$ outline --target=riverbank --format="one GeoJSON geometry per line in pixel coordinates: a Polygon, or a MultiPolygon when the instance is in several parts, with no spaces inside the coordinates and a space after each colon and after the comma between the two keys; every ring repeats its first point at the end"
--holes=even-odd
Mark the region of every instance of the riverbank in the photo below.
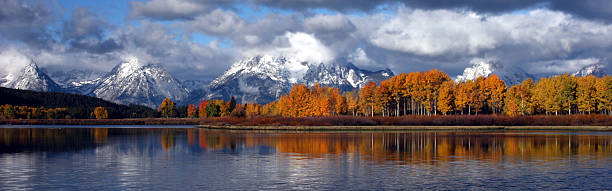
{"type": "Polygon", "coordinates": [[[254,126],[269,126],[275,128],[282,126],[298,127],[305,126],[310,126],[361,127],[377,127],[400,128],[424,126],[430,127],[432,126],[439,127],[450,126],[454,127],[467,126],[477,126],[489,128],[504,126],[535,126],[539,127],[552,126],[556,127],[563,126],[574,126],[578,127],[589,126],[612,126],[612,117],[607,115],[583,115],[561,116],[546,116],[542,115],[534,116],[516,116],[494,115],[463,116],[459,115],[442,116],[439,115],[435,116],[417,116],[385,117],[377,116],[373,117],[355,116],[306,117],[259,116],[250,118],[242,117],[221,117],[199,118],[139,118],[117,119],[6,119],[0,120],[0,125],[197,125],[220,126],[239,126],[243,128],[254,126]]]}
{"type": "Polygon", "coordinates": [[[230,126],[199,125],[198,128],[233,130],[250,130],[279,131],[353,131],[387,131],[410,130],[560,130],[583,131],[612,131],[612,126],[230,126]]]}

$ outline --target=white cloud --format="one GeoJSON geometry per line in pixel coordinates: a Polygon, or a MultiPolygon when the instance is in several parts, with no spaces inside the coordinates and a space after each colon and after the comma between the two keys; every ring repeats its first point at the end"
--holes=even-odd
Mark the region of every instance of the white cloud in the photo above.
{"type": "Polygon", "coordinates": [[[400,9],[397,16],[381,25],[379,29],[371,34],[369,41],[373,44],[380,47],[391,50],[411,53],[421,55],[435,56],[450,53],[475,55],[480,51],[494,48],[499,43],[500,33],[498,32],[494,23],[487,22],[484,17],[470,12],[459,12],[447,10],[439,10],[429,11],[400,9]]]}
{"type": "Polygon", "coordinates": [[[15,48],[14,47],[10,47],[6,49],[5,49],[0,52],[0,68],[2,68],[0,75],[3,76],[9,74],[17,75],[24,67],[32,62],[31,58],[25,55],[15,48]]]}
{"type": "Polygon", "coordinates": [[[272,43],[263,47],[251,47],[244,51],[243,54],[248,57],[258,55],[262,55],[281,56],[294,58],[301,62],[318,63],[329,63],[334,60],[335,56],[334,52],[323,44],[317,39],[313,35],[301,32],[292,33],[288,31],[285,35],[276,37],[272,43]]]}
{"type": "Polygon", "coordinates": [[[361,48],[357,48],[354,52],[350,53],[347,57],[347,60],[352,63],[353,63],[358,66],[362,66],[377,65],[375,61],[370,59],[367,55],[365,51],[361,48]]]}
{"type": "Polygon", "coordinates": [[[187,24],[205,33],[215,35],[228,35],[238,31],[243,30],[245,23],[243,19],[233,12],[225,11],[220,9],[216,9],[209,13],[202,15],[198,16],[192,21],[187,24]]]}
{"type": "Polygon", "coordinates": [[[532,67],[531,71],[539,73],[573,73],[581,69],[586,66],[600,63],[601,59],[591,57],[593,58],[568,59],[570,60],[553,60],[540,62],[532,63],[533,69],[532,67]]]}
{"type": "Polygon", "coordinates": [[[184,18],[192,16],[203,11],[207,10],[207,7],[203,4],[186,0],[152,0],[148,2],[130,2],[131,11],[129,17],[134,18],[141,18],[148,17],[163,20],[167,20],[184,18]]]}
{"type": "Polygon", "coordinates": [[[344,32],[346,33],[355,30],[355,26],[351,22],[351,21],[341,14],[337,14],[335,15],[318,15],[305,19],[303,24],[306,31],[313,32],[344,32]]]}

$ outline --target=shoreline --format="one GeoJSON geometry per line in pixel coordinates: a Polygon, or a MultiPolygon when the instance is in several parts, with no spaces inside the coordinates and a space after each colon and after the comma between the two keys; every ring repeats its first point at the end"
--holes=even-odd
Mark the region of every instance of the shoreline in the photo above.
{"type": "Polygon", "coordinates": [[[394,131],[427,130],[558,130],[581,131],[612,131],[612,126],[230,126],[208,125],[198,125],[197,128],[230,130],[263,130],[267,131],[271,130],[276,131],[394,131]]]}

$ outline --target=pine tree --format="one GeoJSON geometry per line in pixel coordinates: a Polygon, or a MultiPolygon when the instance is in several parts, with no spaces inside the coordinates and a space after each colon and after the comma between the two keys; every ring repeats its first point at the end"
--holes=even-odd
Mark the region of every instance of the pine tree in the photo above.
{"type": "Polygon", "coordinates": [[[232,96],[229,103],[228,111],[229,113],[233,112],[236,107],[236,101],[234,96],[232,96]]]}

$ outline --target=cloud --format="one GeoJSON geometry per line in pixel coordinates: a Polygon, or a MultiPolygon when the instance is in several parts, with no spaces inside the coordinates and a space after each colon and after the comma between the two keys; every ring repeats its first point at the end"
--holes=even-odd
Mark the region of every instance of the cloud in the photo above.
{"type": "Polygon", "coordinates": [[[264,55],[281,56],[294,58],[301,62],[318,63],[329,63],[333,61],[335,57],[335,53],[323,44],[311,34],[300,32],[293,33],[291,32],[287,32],[282,36],[278,36],[271,44],[260,47],[254,47],[251,49],[245,49],[243,55],[249,57],[259,55],[264,55]]]}
{"type": "Polygon", "coordinates": [[[350,20],[341,14],[336,14],[334,15],[316,15],[312,17],[306,18],[303,22],[304,28],[306,32],[314,33],[317,38],[321,39],[326,42],[330,42],[345,38],[350,37],[350,34],[356,30],[356,28],[350,20]]]}
{"type": "Polygon", "coordinates": [[[538,73],[558,74],[561,73],[573,73],[581,69],[586,66],[601,63],[601,59],[591,57],[593,58],[584,58],[565,60],[553,60],[545,61],[537,63],[534,63],[532,70],[538,73]]]}
{"type": "MultiPolygon", "coordinates": [[[[416,10],[400,8],[397,15],[391,16],[369,15],[350,18],[357,28],[356,36],[362,38],[376,48],[364,49],[368,55],[375,55],[374,60],[405,72],[407,68],[424,70],[432,68],[439,68],[451,73],[458,73],[469,64],[469,60],[474,57],[485,57],[490,56],[500,58],[500,63],[506,65],[515,65],[528,71],[532,69],[531,64],[540,64],[545,61],[558,60],[571,60],[585,58],[607,58],[612,48],[612,26],[605,23],[583,19],[563,12],[546,9],[534,9],[521,14],[507,13],[496,15],[481,14],[470,11],[448,10],[416,10]],[[411,59],[415,62],[406,62],[411,59]]],[[[546,72],[545,69],[536,72],[546,72]]]]}
{"type": "Polygon", "coordinates": [[[70,21],[64,23],[64,30],[63,30],[65,38],[83,38],[91,36],[101,38],[105,28],[109,25],[107,21],[98,17],[97,15],[93,13],[87,8],[79,8],[75,8],[72,13],[70,21]]]}
{"type": "Polygon", "coordinates": [[[107,21],[96,14],[91,12],[88,8],[75,8],[72,13],[70,20],[68,20],[63,23],[63,41],[68,42],[73,49],[96,53],[106,53],[121,48],[121,45],[114,39],[104,39],[104,32],[111,27],[108,21],[107,21]]]}
{"type": "Polygon", "coordinates": [[[612,21],[612,5],[612,1],[606,0],[583,0],[579,1],[571,0],[557,0],[553,1],[550,1],[550,7],[555,10],[559,10],[579,16],[585,18],[589,19],[602,20],[608,22],[608,23],[612,21]]]}
{"type": "Polygon", "coordinates": [[[128,54],[136,56],[145,63],[155,63],[163,65],[174,75],[180,79],[209,79],[221,73],[230,65],[232,57],[230,51],[219,48],[214,41],[208,44],[201,44],[189,41],[188,39],[180,39],[180,35],[173,32],[167,26],[157,23],[142,22],[140,27],[130,27],[122,29],[115,34],[117,39],[122,39],[121,43],[123,48],[114,52],[115,57],[119,57],[123,54],[128,54]]]}
{"type": "Polygon", "coordinates": [[[152,0],[147,2],[130,2],[131,11],[128,17],[133,19],[146,18],[150,18],[160,20],[187,19],[191,18],[196,15],[205,11],[209,8],[204,4],[193,1],[185,0],[152,0]]]}
{"type": "Polygon", "coordinates": [[[386,49],[397,51],[407,52],[420,55],[437,56],[442,54],[455,53],[465,53],[473,55],[478,53],[481,50],[494,48],[498,42],[499,37],[494,23],[488,22],[481,16],[471,12],[460,12],[444,10],[429,11],[417,10],[412,11],[404,10],[400,10],[397,16],[389,21],[380,26],[380,28],[371,35],[369,41],[373,44],[386,49]]]}
{"type": "MultiPolygon", "coordinates": [[[[8,47],[8,48],[1,50],[0,51],[0,66],[3,70],[0,70],[0,77],[2,77],[8,74],[17,75],[21,72],[26,65],[30,64],[32,60],[27,56],[21,53],[21,51],[14,47],[8,47]]],[[[15,77],[17,76],[12,76],[15,77]]]]}
{"type": "Polygon", "coordinates": [[[347,57],[347,61],[357,65],[367,65],[365,66],[377,65],[376,61],[370,59],[366,53],[362,48],[356,48],[354,52],[350,53],[347,57]]]}
{"type": "Polygon", "coordinates": [[[28,3],[17,0],[2,0],[0,8],[0,35],[0,39],[13,40],[23,42],[34,47],[51,47],[55,42],[53,35],[46,27],[48,23],[52,22],[55,18],[50,9],[51,5],[44,5],[43,2],[28,3]]]}
{"type": "Polygon", "coordinates": [[[201,15],[195,17],[193,21],[186,22],[188,23],[186,24],[204,33],[219,36],[228,35],[239,31],[244,29],[245,21],[233,12],[225,11],[220,9],[216,9],[209,13],[201,15]]]}

